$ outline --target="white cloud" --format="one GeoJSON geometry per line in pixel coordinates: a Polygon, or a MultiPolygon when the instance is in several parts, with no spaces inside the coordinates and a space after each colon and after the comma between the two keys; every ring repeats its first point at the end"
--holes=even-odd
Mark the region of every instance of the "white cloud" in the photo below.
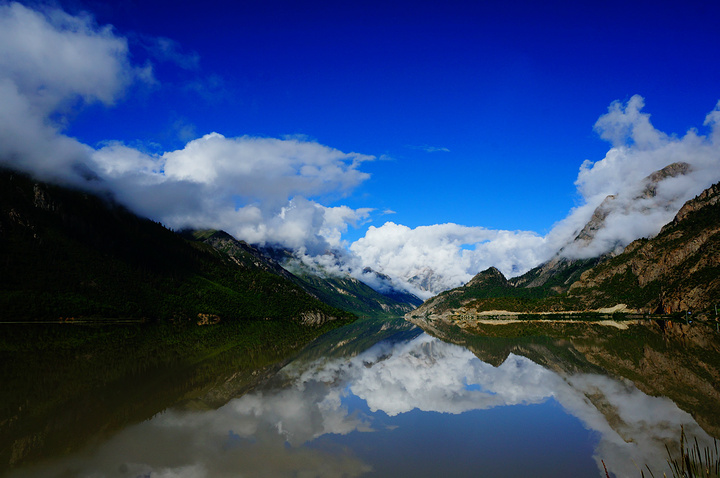
{"type": "Polygon", "coordinates": [[[573,258],[597,256],[628,244],[637,238],[654,236],[669,222],[684,203],[720,179],[720,102],[703,122],[711,131],[705,136],[692,129],[679,139],[654,129],[648,114],[641,112],[645,101],[639,96],[633,96],[625,105],[615,101],[595,125],[596,131],[613,146],[603,159],[596,162],[586,161],[581,165],[575,185],[584,203],[569,212],[567,217],[557,223],[544,238],[528,231],[501,231],[447,224],[410,228],[389,222],[378,228],[370,227],[365,236],[351,245],[351,251],[357,255],[362,263],[390,276],[408,290],[423,298],[462,284],[487,267],[495,266],[507,276],[518,275],[548,259],[562,248],[562,254],[573,258]],[[591,218],[594,211],[610,195],[616,195],[603,227],[590,244],[568,246],[591,218]],[[663,179],[657,186],[655,196],[639,198],[645,186],[644,179],[650,174],[676,162],[687,162],[691,167],[689,174],[663,179]]]}
{"type": "Polygon", "coordinates": [[[343,152],[317,143],[295,139],[258,138],[254,137],[226,138],[216,132],[187,143],[184,149],[167,153],[163,156],[165,175],[170,179],[182,179],[206,184],[215,189],[233,189],[235,195],[274,202],[279,199],[283,202],[296,194],[308,197],[329,194],[346,193],[370,176],[358,170],[358,166],[363,162],[374,158],[370,156],[343,152]]]}
{"type": "Polygon", "coordinates": [[[586,204],[575,210],[551,233],[559,242],[571,240],[590,218],[594,210],[609,195],[615,196],[603,228],[589,246],[568,248],[565,252],[569,257],[593,257],[609,251],[619,245],[623,247],[636,238],[654,236],[671,220],[683,204],[720,179],[720,132],[718,106],[706,117],[704,124],[711,129],[707,136],[690,129],[682,138],[670,136],[655,129],[650,122],[650,115],[640,112],[645,102],[636,94],[624,106],[616,101],[609,108],[608,113],[600,117],[595,127],[601,137],[611,142],[613,146],[602,160],[595,162],[585,161],[581,167],[575,184],[586,204]],[[658,183],[655,197],[641,197],[646,185],[644,179],[651,174],[671,164],[680,162],[688,163],[691,168],[687,174],[664,179],[658,183]]]}
{"type": "Polygon", "coordinates": [[[89,15],[71,16],[60,10],[52,9],[42,13],[26,8],[16,2],[0,6],[0,70],[2,76],[14,82],[23,96],[42,114],[57,110],[61,103],[79,97],[86,101],[100,101],[107,104],[112,104],[136,75],[142,73],[129,65],[127,41],[115,35],[110,26],[98,27],[89,15]]]}
{"type": "Polygon", "coordinates": [[[255,244],[276,244],[295,249],[303,248],[313,254],[323,253],[329,248],[344,247],[341,237],[349,225],[356,225],[367,219],[371,210],[367,208],[354,210],[346,206],[325,207],[309,197],[343,196],[370,176],[358,167],[374,157],[352,153],[347,153],[313,142],[303,140],[248,137],[226,138],[216,132],[190,142],[182,149],[154,157],[117,143],[111,143],[94,153],[93,158],[104,177],[117,193],[118,198],[133,209],[173,227],[209,227],[222,229],[239,238],[255,244]]]}
{"type": "Polygon", "coordinates": [[[126,87],[134,80],[153,81],[151,67],[138,68],[130,64],[126,39],[115,35],[111,27],[98,27],[89,15],[71,16],[60,10],[50,9],[39,12],[16,3],[0,4],[0,116],[0,163],[35,174],[41,178],[73,183],[87,182],[77,175],[77,170],[89,171],[88,160],[92,149],[60,133],[67,117],[79,104],[98,102],[111,105],[122,95],[126,87]]]}
{"type": "Polygon", "coordinates": [[[370,267],[394,279],[408,290],[422,298],[427,298],[446,289],[459,286],[471,279],[476,273],[494,265],[507,275],[517,275],[549,257],[552,252],[547,250],[544,239],[533,232],[492,230],[479,227],[468,227],[450,223],[430,226],[421,226],[414,229],[387,221],[382,227],[370,226],[365,236],[352,244],[349,249],[357,256],[364,267],[370,267]]]}

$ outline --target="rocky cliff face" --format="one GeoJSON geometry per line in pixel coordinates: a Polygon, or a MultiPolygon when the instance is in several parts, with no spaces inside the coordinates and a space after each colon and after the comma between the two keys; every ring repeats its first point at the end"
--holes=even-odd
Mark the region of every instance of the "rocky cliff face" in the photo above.
{"type": "MultiPolygon", "coordinates": [[[[646,177],[638,186],[639,192],[631,201],[624,201],[616,195],[609,195],[604,200],[594,211],[590,219],[576,235],[573,240],[562,248],[553,258],[519,277],[511,279],[510,283],[515,287],[533,288],[546,286],[553,291],[559,293],[566,292],[572,283],[579,279],[581,273],[603,261],[622,253],[624,244],[616,241],[608,245],[609,250],[600,256],[581,259],[576,258],[586,256],[583,252],[591,245],[598,235],[606,226],[606,221],[610,215],[627,213],[628,209],[639,200],[656,197],[659,184],[666,179],[684,175],[691,171],[691,166],[684,162],[675,162],[646,177]]],[[[671,207],[668,203],[661,207],[671,207]]]]}
{"type": "Polygon", "coordinates": [[[521,276],[516,277],[509,280],[509,284],[514,287],[523,288],[544,288],[551,292],[558,293],[562,293],[567,291],[572,283],[576,281],[584,271],[606,259],[609,256],[603,256],[598,258],[586,259],[570,259],[557,255],[549,261],[529,271],[521,276]]]}
{"type": "Polygon", "coordinates": [[[683,206],[673,221],[664,227],[659,235],[650,240],[644,239],[635,241],[628,246],[623,254],[587,271],[570,288],[570,295],[582,298],[585,304],[594,305],[611,300],[617,284],[621,283],[638,289],[635,307],[651,312],[657,311],[667,313],[683,310],[696,310],[708,307],[720,294],[720,186],[716,184],[683,206]]]}
{"type": "Polygon", "coordinates": [[[682,162],[675,162],[645,177],[637,186],[636,192],[633,196],[623,195],[608,195],[594,211],[590,219],[570,243],[565,246],[558,252],[558,256],[572,260],[597,256],[601,254],[613,256],[622,252],[627,243],[619,238],[601,237],[611,217],[619,217],[641,213],[647,213],[651,208],[660,208],[670,212],[677,207],[677,197],[665,197],[661,200],[651,201],[652,206],[648,206],[648,199],[656,198],[660,184],[667,179],[682,176],[689,173],[692,169],[688,163],[682,162]],[[600,241],[601,246],[594,243],[600,241]]]}

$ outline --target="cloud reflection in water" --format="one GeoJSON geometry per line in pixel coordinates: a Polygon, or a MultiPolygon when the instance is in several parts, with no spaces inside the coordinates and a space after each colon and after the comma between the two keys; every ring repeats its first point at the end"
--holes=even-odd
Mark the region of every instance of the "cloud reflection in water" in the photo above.
{"type": "MultiPolygon", "coordinates": [[[[374,469],[338,438],[360,433],[366,447],[378,433],[389,433],[400,425],[396,419],[404,414],[426,412],[456,415],[479,410],[500,410],[508,406],[558,403],[596,437],[594,458],[600,472],[600,458],[616,476],[639,476],[638,467],[648,463],[656,474],[666,459],[665,444],[677,440],[681,424],[689,435],[697,436],[701,446],[711,440],[688,415],[667,398],[647,396],[629,382],[594,374],[561,375],[513,353],[498,368],[481,361],[466,349],[423,334],[409,341],[397,343],[383,342],[351,358],[291,362],[267,386],[236,399],[216,411],[169,410],[144,423],[126,429],[101,446],[43,468],[43,472],[54,476],[70,470],[77,476],[142,476],[151,472],[151,477],[306,476],[358,476],[374,469]],[[368,406],[351,406],[361,400],[368,406]],[[328,447],[333,440],[339,445],[328,447]]],[[[523,460],[522,450],[532,448],[528,443],[518,443],[514,458],[523,460]]],[[[35,476],[37,468],[13,476],[35,476]]],[[[527,423],[528,430],[542,425],[527,423]]],[[[536,413],[544,413],[548,408],[538,407],[536,413]]]]}

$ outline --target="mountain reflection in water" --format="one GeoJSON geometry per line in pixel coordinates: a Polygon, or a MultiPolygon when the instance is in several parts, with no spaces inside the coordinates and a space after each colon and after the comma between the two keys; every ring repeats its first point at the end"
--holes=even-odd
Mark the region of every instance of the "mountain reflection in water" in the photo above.
{"type": "MultiPolygon", "coordinates": [[[[469,347],[451,344],[397,321],[397,334],[366,348],[359,341],[336,334],[322,339],[260,386],[214,410],[197,411],[198,406],[173,407],[144,422],[125,428],[103,443],[93,444],[78,454],[16,470],[9,476],[198,477],[272,476],[605,476],[602,462],[616,477],[640,476],[639,468],[648,463],[657,477],[666,471],[667,446],[676,448],[682,426],[688,436],[696,437],[701,447],[712,443],[712,438],[669,398],[644,394],[628,379],[610,377],[582,358],[571,343],[523,338],[521,350],[534,350],[542,365],[515,352],[502,353],[497,365],[478,359],[482,343],[469,347]],[[551,358],[554,348],[567,355],[551,358]]],[[[486,350],[508,347],[508,339],[485,338],[486,350]]]]}

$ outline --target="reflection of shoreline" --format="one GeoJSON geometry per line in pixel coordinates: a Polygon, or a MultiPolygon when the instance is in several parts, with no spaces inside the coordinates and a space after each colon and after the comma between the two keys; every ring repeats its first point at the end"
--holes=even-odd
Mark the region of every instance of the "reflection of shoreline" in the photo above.
{"type": "MultiPolygon", "coordinates": [[[[529,320],[521,319],[513,319],[506,318],[502,319],[478,319],[463,321],[458,321],[457,325],[461,327],[466,326],[472,326],[477,324],[492,325],[503,325],[521,323],[527,323],[529,320]]],[[[633,320],[627,320],[623,321],[611,320],[584,321],[587,323],[596,325],[613,327],[624,330],[628,329],[629,325],[641,323],[637,318],[633,320]]],[[[538,319],[538,321],[549,323],[577,323],[577,320],[567,319],[538,319]]]]}

